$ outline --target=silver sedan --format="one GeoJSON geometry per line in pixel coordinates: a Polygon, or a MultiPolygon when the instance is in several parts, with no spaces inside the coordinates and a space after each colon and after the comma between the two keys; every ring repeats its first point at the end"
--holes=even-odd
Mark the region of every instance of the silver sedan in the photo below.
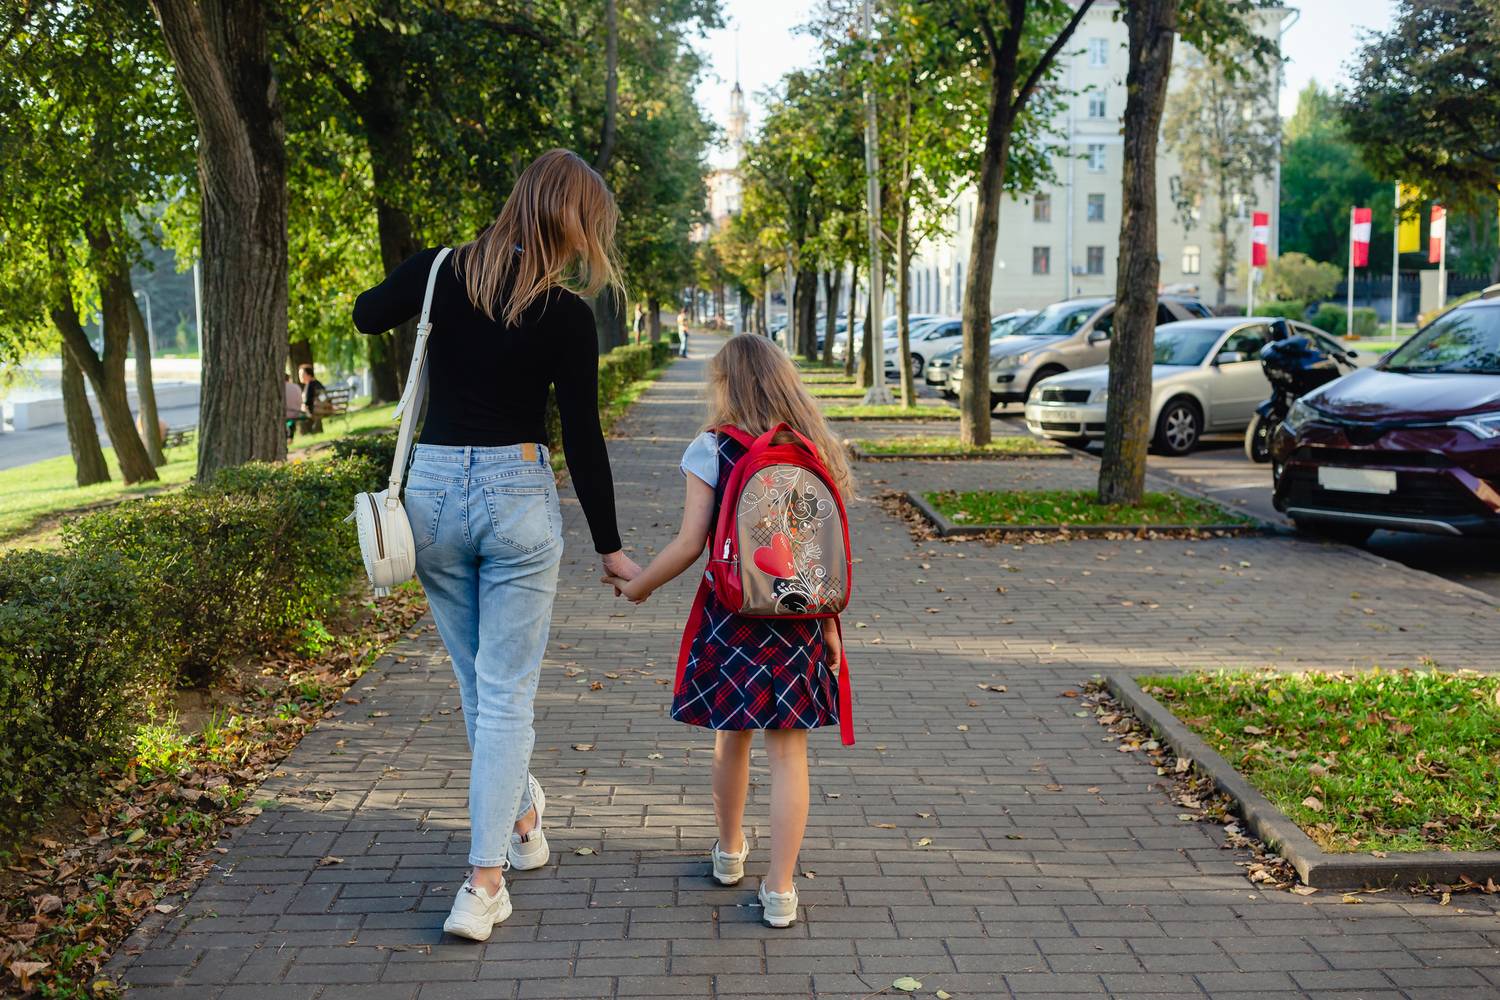
{"type": "MultiPolygon", "coordinates": [[[[1163,324],[1155,329],[1152,377],[1151,422],[1155,450],[1179,456],[1192,450],[1204,433],[1241,432],[1247,427],[1258,405],[1270,395],[1270,385],[1262,370],[1258,352],[1269,339],[1269,318],[1220,317],[1163,324]]],[[[1024,409],[1028,429],[1040,436],[1081,445],[1104,436],[1108,385],[1108,367],[1101,364],[1040,380],[1033,388],[1024,409]]],[[[1291,323],[1294,333],[1313,337],[1323,349],[1354,355],[1335,339],[1305,324],[1291,323]]]]}

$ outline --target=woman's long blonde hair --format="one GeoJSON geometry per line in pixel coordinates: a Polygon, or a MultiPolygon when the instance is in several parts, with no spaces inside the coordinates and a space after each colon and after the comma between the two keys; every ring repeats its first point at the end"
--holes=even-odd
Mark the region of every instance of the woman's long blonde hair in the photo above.
{"type": "Polygon", "coordinates": [[[502,292],[507,294],[502,316],[506,325],[514,325],[526,307],[554,286],[568,287],[582,295],[594,295],[607,285],[622,287],[614,242],[618,216],[616,202],[601,176],[573,151],[555,148],[539,156],[523,170],[494,223],[475,239],[455,250],[455,268],[463,281],[472,304],[494,320],[502,292]]]}
{"type": "Polygon", "coordinates": [[[729,423],[756,437],[783,422],[810,439],[816,447],[823,462],[841,493],[847,498],[855,496],[850,467],[843,448],[830,429],[819,408],[802,383],[792,362],[779,347],[762,335],[746,333],[731,337],[708,363],[709,410],[706,431],[729,423]]]}

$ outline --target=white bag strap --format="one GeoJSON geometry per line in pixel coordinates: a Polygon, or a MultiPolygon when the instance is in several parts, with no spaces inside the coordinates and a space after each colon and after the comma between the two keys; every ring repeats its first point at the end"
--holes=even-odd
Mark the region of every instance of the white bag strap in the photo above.
{"type": "Polygon", "coordinates": [[[386,500],[387,508],[394,509],[399,502],[399,496],[409,453],[415,433],[415,424],[427,383],[425,364],[426,343],[431,330],[430,314],[435,284],[439,268],[451,252],[451,247],[442,247],[437,254],[429,272],[406,385],[392,418],[401,420],[386,500]]]}

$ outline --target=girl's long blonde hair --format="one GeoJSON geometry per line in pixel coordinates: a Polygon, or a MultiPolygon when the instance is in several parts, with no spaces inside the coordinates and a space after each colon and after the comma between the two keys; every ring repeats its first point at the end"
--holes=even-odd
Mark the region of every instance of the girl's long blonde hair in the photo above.
{"type": "Polygon", "coordinates": [[[847,498],[855,496],[850,467],[843,448],[830,429],[819,408],[802,383],[789,357],[767,337],[748,333],[732,336],[708,363],[708,431],[729,423],[756,437],[783,422],[811,439],[839,491],[847,498]]]}
{"type": "Polygon", "coordinates": [[[472,241],[457,248],[454,255],[456,272],[461,276],[472,304],[494,320],[502,292],[509,292],[502,315],[506,325],[514,325],[526,307],[554,286],[569,287],[583,295],[594,295],[607,285],[622,287],[614,242],[618,216],[617,204],[602,177],[574,152],[555,148],[539,156],[523,170],[494,223],[472,241]]]}

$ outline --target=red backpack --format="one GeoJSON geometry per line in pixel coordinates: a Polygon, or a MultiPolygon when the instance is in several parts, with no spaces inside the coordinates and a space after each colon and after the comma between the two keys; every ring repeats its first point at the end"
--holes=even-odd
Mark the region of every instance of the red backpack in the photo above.
{"type": "MultiPolygon", "coordinates": [[[[734,613],[751,618],[835,619],[848,605],[852,583],[852,561],[844,502],[813,442],[784,423],[755,438],[736,427],[726,426],[718,430],[746,448],[725,486],[709,548],[708,574],[700,587],[679,659],[678,688],[682,682],[689,650],[710,584],[720,603],[734,613]],[[793,438],[780,444],[777,438],[793,438]]],[[[847,657],[844,653],[839,664],[839,716],[843,743],[853,744],[852,703],[847,657]]]]}

